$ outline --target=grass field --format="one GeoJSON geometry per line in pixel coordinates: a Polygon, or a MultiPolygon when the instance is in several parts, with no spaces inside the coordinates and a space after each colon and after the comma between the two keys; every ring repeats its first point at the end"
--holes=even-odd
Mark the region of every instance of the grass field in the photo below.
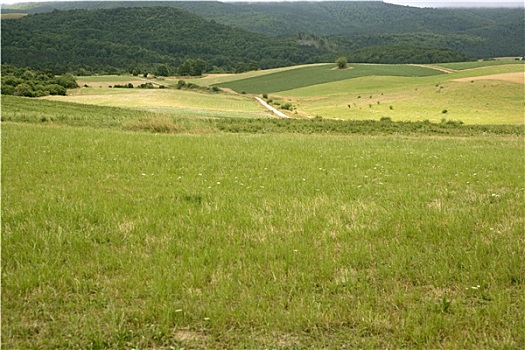
{"type": "MultiPolygon", "coordinates": [[[[392,66],[365,66],[332,72],[327,64],[229,76],[210,76],[195,80],[198,85],[221,84],[284,84],[293,89],[270,94],[269,100],[294,104],[291,115],[324,118],[272,119],[249,94],[173,89],[114,89],[106,86],[131,82],[132,77],[87,77],[83,82],[91,87],[71,90],[67,96],[34,99],[2,95],[1,239],[2,293],[2,348],[18,349],[520,349],[525,343],[525,268],[524,251],[525,203],[525,142],[523,84],[503,79],[523,72],[523,64],[446,65],[456,71],[448,75],[433,68],[405,66],[394,75],[392,66]],[[358,76],[365,71],[386,74],[358,76]]],[[[159,81],[169,86],[177,82],[172,78],[159,81]]]]}
{"type": "Polygon", "coordinates": [[[97,349],[266,348],[270,349],[351,348],[442,348],[519,349],[525,342],[524,254],[525,188],[523,132],[502,132],[516,128],[438,124],[436,133],[404,133],[403,129],[384,135],[380,127],[405,128],[403,123],[371,123],[379,135],[325,135],[332,127],[361,124],[330,120],[275,120],[183,118],[167,113],[2,96],[2,346],[11,349],[97,349]],[[267,134],[226,133],[221,126],[234,124],[243,131],[262,125],[267,134]],[[271,127],[310,126],[305,132],[279,134],[271,127]]]}
{"type": "Polygon", "coordinates": [[[354,119],[362,120],[367,119],[377,120],[384,116],[395,120],[428,120],[432,122],[438,122],[442,119],[460,120],[469,124],[524,124],[525,100],[523,84],[501,80],[477,80],[485,76],[506,73],[523,74],[523,64],[519,64],[485,67],[436,76],[414,78],[386,76],[372,76],[350,79],[291,90],[269,96],[293,102],[299,114],[313,116],[318,115],[329,118],[354,119]],[[457,82],[456,79],[465,79],[457,82]]]}
{"type": "Polygon", "coordinates": [[[256,102],[253,97],[234,94],[225,94],[172,89],[126,89],[104,88],[83,88],[75,91],[66,96],[50,96],[45,98],[54,101],[63,101],[102,106],[107,106],[131,108],[153,111],[169,112],[181,116],[202,116],[211,117],[216,116],[261,117],[269,114],[260,106],[256,102]]]}
{"type": "Polygon", "coordinates": [[[384,65],[362,64],[352,64],[345,70],[334,69],[334,64],[319,65],[307,66],[300,68],[283,71],[245,79],[222,83],[215,84],[215,86],[230,88],[238,92],[243,92],[255,94],[272,93],[296,89],[309,86],[349,79],[367,76],[396,76],[419,77],[443,74],[442,72],[432,69],[423,67],[407,65],[384,65]]]}
{"type": "Polygon", "coordinates": [[[275,106],[290,103],[293,109],[287,115],[298,118],[312,118],[318,116],[325,118],[349,120],[376,120],[387,118],[396,121],[429,121],[435,123],[445,120],[460,121],[467,124],[524,124],[525,102],[523,90],[524,64],[520,61],[487,61],[434,65],[425,67],[406,65],[353,65],[347,70],[332,70],[334,64],[317,64],[240,74],[210,75],[201,78],[185,79],[186,82],[205,87],[212,85],[230,88],[247,94],[223,92],[215,93],[201,89],[193,90],[178,90],[173,88],[181,78],[173,77],[154,80],[171,88],[165,89],[109,89],[108,85],[133,83],[137,85],[144,80],[129,76],[111,76],[81,77],[81,85],[86,84],[91,87],[72,90],[67,97],[47,97],[52,100],[140,109],[157,112],[168,112],[180,117],[234,117],[257,118],[270,115],[255,100],[250,93],[267,93],[275,106]],[[449,75],[438,69],[447,68],[449,75]]]}

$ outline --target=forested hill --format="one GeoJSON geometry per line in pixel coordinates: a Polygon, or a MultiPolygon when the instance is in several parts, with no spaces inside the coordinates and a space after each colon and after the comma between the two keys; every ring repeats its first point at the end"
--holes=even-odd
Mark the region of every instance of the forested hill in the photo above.
{"type": "Polygon", "coordinates": [[[161,64],[177,67],[188,58],[205,60],[208,66],[206,70],[218,69],[233,70],[239,65],[256,65],[261,68],[284,66],[318,60],[317,51],[314,47],[301,46],[295,42],[274,38],[205,20],[195,15],[175,8],[161,7],[150,7],[146,8],[118,8],[106,10],[86,10],[60,11],[30,15],[20,19],[2,21],[2,63],[6,63],[37,68],[51,68],[56,72],[72,70],[82,67],[97,71],[107,71],[113,68],[127,69],[131,66],[161,64]]]}
{"type": "Polygon", "coordinates": [[[166,64],[174,70],[190,59],[205,60],[205,71],[243,71],[249,68],[267,68],[323,61],[333,61],[339,56],[347,56],[350,62],[389,63],[433,63],[502,56],[521,56],[525,54],[523,13],[521,9],[422,9],[388,4],[378,1],[359,2],[337,1],[315,2],[249,3],[224,3],[213,1],[133,1],[129,2],[97,1],[78,2],[49,2],[24,4],[4,7],[1,12],[16,12],[34,13],[18,19],[2,20],[2,62],[40,69],[51,69],[56,73],[81,69],[96,72],[111,72],[141,66],[141,70],[149,70],[160,64],[166,64]]]}
{"type": "MultiPolygon", "coordinates": [[[[485,58],[499,56],[523,56],[525,49],[525,31],[522,8],[482,9],[426,9],[388,4],[378,1],[268,2],[240,2],[226,3],[214,1],[76,1],[74,2],[48,2],[20,4],[3,7],[2,12],[36,13],[80,9],[105,9],[125,7],[137,7],[160,6],[173,7],[187,11],[214,22],[271,36],[292,38],[302,44],[312,45],[333,51],[338,51],[349,56],[361,54],[355,50],[378,51],[377,47],[388,46],[387,52],[403,46],[431,48],[445,48],[460,52],[474,58],[485,58]]],[[[366,56],[360,55],[361,60],[369,60],[366,56]]]]}
{"type": "Polygon", "coordinates": [[[320,35],[342,34],[351,35],[386,33],[392,34],[422,32],[429,32],[437,34],[466,33],[470,31],[493,30],[499,27],[507,27],[517,24],[523,29],[523,10],[518,8],[484,9],[477,8],[469,9],[441,9],[419,8],[389,4],[378,1],[338,1],[250,2],[240,2],[226,3],[215,1],[82,1],[66,2],[62,1],[19,4],[4,7],[2,12],[20,12],[32,14],[36,13],[80,9],[106,9],[122,7],[146,7],[153,6],[174,7],[196,14],[201,17],[224,24],[270,35],[286,35],[304,32],[320,35]]]}

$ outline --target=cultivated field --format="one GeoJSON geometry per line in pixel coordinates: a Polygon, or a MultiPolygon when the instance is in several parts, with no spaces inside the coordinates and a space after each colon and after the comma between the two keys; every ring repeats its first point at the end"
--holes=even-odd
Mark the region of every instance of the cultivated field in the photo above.
{"type": "MultiPolygon", "coordinates": [[[[11,349],[388,349],[520,349],[525,342],[525,268],[524,251],[525,201],[525,167],[523,119],[523,84],[497,80],[452,81],[477,76],[516,73],[517,64],[488,67],[447,67],[458,72],[421,76],[356,77],[270,94],[270,100],[294,103],[298,115],[322,114],[326,118],[270,119],[249,94],[173,89],[119,89],[96,86],[100,82],[126,84],[128,77],[91,77],[87,87],[71,91],[69,96],[38,99],[2,95],[2,346],[11,349]],[[457,115],[456,108],[463,106],[463,115],[470,115],[467,105],[480,106],[488,102],[481,125],[457,115]],[[443,122],[416,121],[437,108],[443,122]],[[490,121],[503,125],[486,125],[490,121]]],[[[232,75],[202,78],[234,80],[232,75]]],[[[320,69],[323,65],[295,69],[320,69]]]]}
{"type": "Polygon", "coordinates": [[[523,124],[525,108],[524,92],[524,64],[518,61],[487,61],[424,66],[356,64],[345,70],[333,70],[333,64],[319,64],[237,74],[210,75],[196,79],[183,79],[200,87],[215,86],[225,90],[220,93],[202,89],[190,90],[173,89],[181,78],[150,79],[171,88],[167,89],[109,89],[110,85],[131,83],[137,86],[146,80],[135,77],[122,76],[80,77],[80,86],[90,86],[72,92],[67,96],[48,97],[48,99],[106,106],[115,106],[173,113],[180,116],[229,117],[227,116],[258,118],[270,114],[257,103],[251,94],[266,95],[277,108],[287,103],[291,106],[288,116],[299,118],[312,118],[318,116],[325,118],[349,120],[376,120],[387,118],[396,121],[429,121],[438,124],[442,119],[460,121],[467,124],[523,124]]]}

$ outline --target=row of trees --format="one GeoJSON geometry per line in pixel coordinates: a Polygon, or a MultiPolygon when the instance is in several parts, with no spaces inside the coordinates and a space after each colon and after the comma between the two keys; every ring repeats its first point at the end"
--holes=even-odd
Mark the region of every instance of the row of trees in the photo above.
{"type": "MultiPolygon", "coordinates": [[[[143,65],[130,65],[127,69],[127,73],[137,76],[141,75],[146,76],[151,73],[156,76],[166,77],[174,75],[181,76],[200,76],[206,73],[222,73],[227,71],[216,67],[202,59],[185,59],[180,65],[175,67],[167,64],[157,64],[148,68],[143,65]]],[[[257,62],[253,61],[248,64],[240,62],[234,67],[233,72],[240,73],[257,70],[259,69],[257,62]]]]}
{"type": "Polygon", "coordinates": [[[79,87],[73,75],[68,74],[60,76],[55,76],[52,72],[46,71],[38,71],[27,68],[20,68],[10,65],[2,65],[2,75],[1,82],[2,84],[1,93],[5,95],[13,95],[29,97],[38,97],[50,95],[66,95],[67,89],[79,87]]]}

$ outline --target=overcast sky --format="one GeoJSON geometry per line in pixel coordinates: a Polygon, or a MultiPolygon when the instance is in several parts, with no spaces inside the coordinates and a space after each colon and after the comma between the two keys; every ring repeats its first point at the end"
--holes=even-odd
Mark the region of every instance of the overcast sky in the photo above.
{"type": "MultiPolygon", "coordinates": [[[[384,2],[395,4],[419,7],[519,7],[523,8],[524,4],[523,0],[510,0],[506,1],[484,0],[462,0],[458,1],[444,0],[385,0],[384,2]]],[[[0,4],[11,4],[25,2],[34,2],[55,1],[57,0],[0,0],[0,4]]],[[[230,1],[264,1],[268,2],[273,1],[280,1],[278,0],[221,0],[225,2],[230,1]]],[[[73,1],[71,0],[61,0],[64,1],[73,1]]],[[[327,1],[325,0],[316,0],[319,1],[327,1]]]]}

